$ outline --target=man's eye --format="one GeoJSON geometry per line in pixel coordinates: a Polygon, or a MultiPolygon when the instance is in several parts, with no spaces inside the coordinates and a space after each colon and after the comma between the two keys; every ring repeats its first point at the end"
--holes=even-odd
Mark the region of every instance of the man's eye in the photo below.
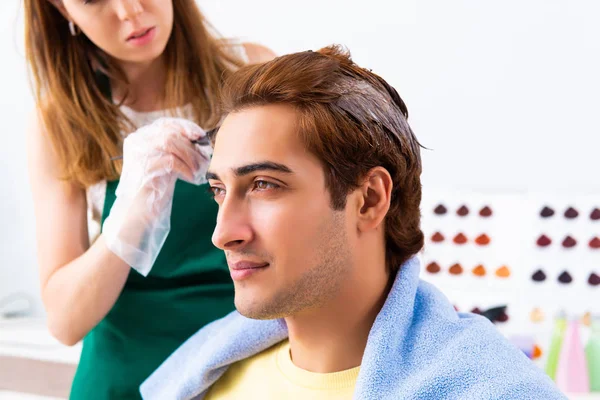
{"type": "Polygon", "coordinates": [[[211,185],[208,189],[209,193],[214,197],[218,197],[224,194],[224,189],[218,187],[212,186],[211,185]]]}
{"type": "Polygon", "coordinates": [[[275,189],[279,188],[279,185],[267,181],[261,180],[256,180],[254,183],[254,189],[261,190],[266,190],[275,189]]]}

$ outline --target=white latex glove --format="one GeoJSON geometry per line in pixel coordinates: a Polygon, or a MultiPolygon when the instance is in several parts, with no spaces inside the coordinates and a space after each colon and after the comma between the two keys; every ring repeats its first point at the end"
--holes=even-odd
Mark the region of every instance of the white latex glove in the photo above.
{"type": "Polygon", "coordinates": [[[207,169],[212,151],[211,146],[200,146],[190,142],[206,135],[204,130],[191,121],[177,118],[162,118],[129,135],[124,141],[123,166],[120,181],[116,191],[116,199],[103,226],[103,235],[108,248],[144,276],[149,273],[170,230],[170,221],[175,183],[178,178],[197,185],[204,183],[207,169]]]}

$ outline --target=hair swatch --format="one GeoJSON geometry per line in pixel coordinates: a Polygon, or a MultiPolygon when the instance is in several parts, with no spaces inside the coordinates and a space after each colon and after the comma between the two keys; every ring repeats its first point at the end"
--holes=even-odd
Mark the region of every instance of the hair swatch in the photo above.
{"type": "Polygon", "coordinates": [[[446,239],[445,238],[440,232],[436,232],[436,233],[432,235],[431,240],[432,242],[437,243],[442,242],[446,239]]]}
{"type": "Polygon", "coordinates": [[[439,204],[436,208],[435,206],[434,213],[437,215],[443,215],[447,213],[447,209],[443,204],[439,204]]]}
{"type": "Polygon", "coordinates": [[[594,208],[590,214],[590,219],[593,220],[600,220],[600,209],[596,208],[594,208]]]}
{"type": "Polygon", "coordinates": [[[589,243],[589,247],[593,249],[599,249],[600,247],[600,238],[596,237],[595,237],[591,239],[589,243]]]}
{"type": "Polygon", "coordinates": [[[472,271],[473,274],[479,277],[482,277],[486,275],[486,270],[484,266],[480,264],[481,265],[477,265],[472,271]]]}
{"type": "Polygon", "coordinates": [[[569,219],[573,219],[578,217],[579,213],[577,210],[572,207],[569,207],[565,212],[564,214],[565,218],[569,219]]]}
{"type": "Polygon", "coordinates": [[[488,217],[492,216],[493,213],[491,208],[489,206],[485,206],[479,211],[479,215],[482,217],[488,217]]]}
{"type": "Polygon", "coordinates": [[[577,242],[575,239],[570,236],[568,236],[563,240],[562,245],[563,247],[567,248],[571,248],[576,246],[577,242]]]}
{"type": "Polygon", "coordinates": [[[427,272],[434,274],[438,273],[441,271],[441,267],[435,262],[430,262],[432,263],[428,264],[426,268],[427,272]]]}
{"type": "Polygon", "coordinates": [[[588,279],[588,283],[593,286],[597,286],[600,285],[600,276],[597,274],[593,272],[592,272],[589,277],[588,279]]]}
{"type": "Polygon", "coordinates": [[[469,214],[469,209],[464,205],[463,205],[457,210],[456,214],[462,217],[463,217],[469,214]]]}
{"type": "Polygon", "coordinates": [[[503,266],[498,269],[495,271],[496,276],[503,278],[507,278],[511,275],[510,270],[507,266],[503,266]]]}
{"type": "Polygon", "coordinates": [[[566,271],[564,271],[559,275],[558,280],[560,283],[567,284],[571,283],[573,280],[572,276],[566,271]]]}
{"type": "Polygon", "coordinates": [[[536,242],[538,246],[542,247],[546,247],[550,245],[552,242],[550,238],[545,235],[541,235],[536,242]]]}
{"type": "Polygon", "coordinates": [[[555,213],[555,211],[551,208],[547,206],[544,206],[540,213],[540,216],[544,218],[548,218],[554,215],[555,213]]]}
{"type": "Polygon", "coordinates": [[[588,327],[590,327],[592,322],[592,317],[590,312],[589,311],[585,313],[582,318],[581,321],[582,324],[588,327]]]}
{"type": "Polygon", "coordinates": [[[449,270],[449,273],[453,275],[459,275],[463,273],[463,268],[459,263],[455,263],[457,264],[452,265],[449,270]]]}
{"type": "Polygon", "coordinates": [[[496,317],[495,321],[503,323],[507,322],[509,320],[509,316],[508,315],[505,311],[501,313],[496,317]]]}
{"type": "Polygon", "coordinates": [[[499,306],[490,308],[486,310],[481,310],[481,315],[485,317],[492,322],[504,322],[508,320],[506,313],[507,305],[502,305],[504,306],[499,306]]]}
{"type": "Polygon", "coordinates": [[[534,345],[532,355],[532,359],[537,359],[541,357],[543,353],[541,348],[537,345],[534,345]]]}
{"type": "Polygon", "coordinates": [[[530,316],[531,323],[532,322],[537,323],[544,321],[545,317],[543,311],[539,308],[535,308],[531,311],[530,316]]]}
{"type": "Polygon", "coordinates": [[[454,237],[453,242],[460,245],[464,244],[467,242],[467,238],[463,233],[459,233],[454,237]]]}
{"type": "Polygon", "coordinates": [[[480,234],[475,240],[476,243],[482,246],[488,245],[490,243],[491,239],[485,234],[480,234]]]}
{"type": "Polygon", "coordinates": [[[536,282],[541,282],[545,281],[547,277],[545,273],[540,269],[539,268],[532,276],[532,280],[536,282]]]}

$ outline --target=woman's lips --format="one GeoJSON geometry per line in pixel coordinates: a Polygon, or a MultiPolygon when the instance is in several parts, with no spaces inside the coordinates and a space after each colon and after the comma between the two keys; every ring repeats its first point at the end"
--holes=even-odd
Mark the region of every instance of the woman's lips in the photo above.
{"type": "Polygon", "coordinates": [[[144,45],[152,41],[155,35],[156,27],[146,28],[146,29],[135,32],[127,38],[127,42],[135,45],[140,46],[144,45]]]}

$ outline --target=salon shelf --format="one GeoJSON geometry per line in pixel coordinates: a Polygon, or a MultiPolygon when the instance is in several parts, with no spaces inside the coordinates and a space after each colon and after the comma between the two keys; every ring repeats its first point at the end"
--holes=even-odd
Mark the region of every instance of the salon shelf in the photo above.
{"type": "Polygon", "coordinates": [[[16,392],[12,392],[0,390],[0,400],[66,400],[66,398],[52,397],[38,395],[21,393],[16,392]]]}

